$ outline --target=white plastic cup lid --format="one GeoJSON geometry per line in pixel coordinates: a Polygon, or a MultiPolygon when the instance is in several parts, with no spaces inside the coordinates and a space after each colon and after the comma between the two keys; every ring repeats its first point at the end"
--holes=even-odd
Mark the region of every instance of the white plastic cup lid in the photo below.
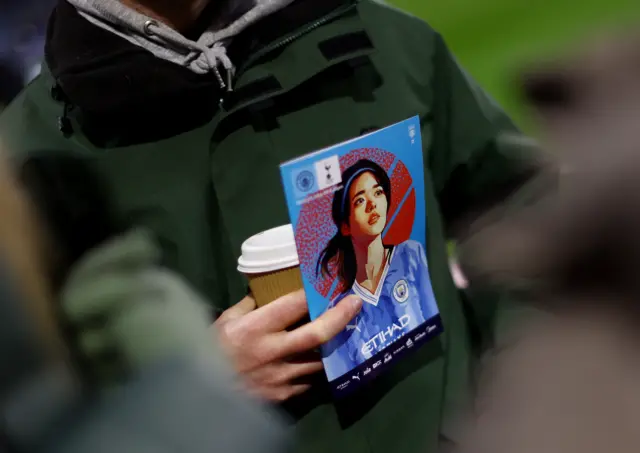
{"type": "Polygon", "coordinates": [[[272,229],[263,232],[249,238],[242,245],[241,250],[242,254],[238,260],[238,271],[247,274],[255,274],[275,271],[299,265],[299,261],[295,241],[293,227],[289,224],[272,229]]]}

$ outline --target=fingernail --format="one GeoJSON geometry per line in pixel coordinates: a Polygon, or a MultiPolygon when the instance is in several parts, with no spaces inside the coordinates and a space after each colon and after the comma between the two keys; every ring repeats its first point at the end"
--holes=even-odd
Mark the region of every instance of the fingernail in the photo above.
{"type": "Polygon", "coordinates": [[[362,307],[363,302],[361,298],[354,297],[351,302],[354,308],[355,309],[359,311],[362,307]]]}

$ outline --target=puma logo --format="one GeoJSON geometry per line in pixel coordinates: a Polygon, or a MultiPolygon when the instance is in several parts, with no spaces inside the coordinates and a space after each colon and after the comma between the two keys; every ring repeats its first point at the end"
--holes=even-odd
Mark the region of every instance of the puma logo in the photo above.
{"type": "Polygon", "coordinates": [[[358,324],[355,324],[351,325],[347,325],[346,330],[348,331],[352,330],[356,330],[361,333],[361,329],[356,325],[358,324]]]}

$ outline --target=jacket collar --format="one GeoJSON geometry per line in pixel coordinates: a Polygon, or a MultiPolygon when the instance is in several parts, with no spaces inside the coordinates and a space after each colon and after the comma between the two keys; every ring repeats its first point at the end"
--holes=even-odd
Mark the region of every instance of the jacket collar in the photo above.
{"type": "MultiPolygon", "coordinates": [[[[107,31],[93,25],[80,16],[76,10],[64,0],[60,1],[50,20],[45,49],[45,61],[57,87],[54,94],[65,105],[61,107],[62,116],[73,117],[88,139],[98,147],[119,146],[164,139],[206,124],[216,112],[223,93],[216,79],[209,74],[201,75],[169,62],[156,58],[150,53],[107,31]]],[[[253,25],[233,40],[229,47],[229,56],[240,68],[250,55],[347,4],[352,4],[357,0],[298,0],[282,10],[253,25]]]]}

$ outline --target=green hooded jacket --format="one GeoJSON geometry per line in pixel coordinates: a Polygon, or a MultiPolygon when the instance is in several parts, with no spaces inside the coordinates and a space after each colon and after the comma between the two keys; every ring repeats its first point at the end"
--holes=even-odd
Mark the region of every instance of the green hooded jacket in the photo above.
{"type": "MultiPolygon", "coordinates": [[[[228,56],[236,67],[230,92],[211,74],[198,74],[173,62],[167,61],[85,19],[69,4],[61,0],[51,19],[42,74],[24,90],[0,116],[0,139],[18,163],[33,153],[54,149],[85,157],[104,178],[119,215],[154,232],[163,249],[164,262],[206,295],[217,312],[241,300],[247,294],[247,282],[235,269],[242,242],[255,233],[289,222],[278,167],[281,162],[416,115],[421,117],[427,214],[427,251],[432,282],[446,332],[378,379],[366,390],[334,405],[321,376],[312,391],[282,405],[294,421],[299,453],[333,452],[364,453],[378,452],[427,453],[435,450],[441,437],[456,440],[452,414],[464,407],[473,388],[473,367],[483,348],[493,345],[502,311],[500,299],[470,304],[455,287],[449,272],[446,241],[455,223],[505,197],[532,174],[531,147],[497,105],[468,77],[451,56],[441,36],[422,20],[374,0],[298,0],[245,29],[228,45],[228,56]]],[[[73,175],[68,175],[56,184],[72,184],[73,175]]]]}

